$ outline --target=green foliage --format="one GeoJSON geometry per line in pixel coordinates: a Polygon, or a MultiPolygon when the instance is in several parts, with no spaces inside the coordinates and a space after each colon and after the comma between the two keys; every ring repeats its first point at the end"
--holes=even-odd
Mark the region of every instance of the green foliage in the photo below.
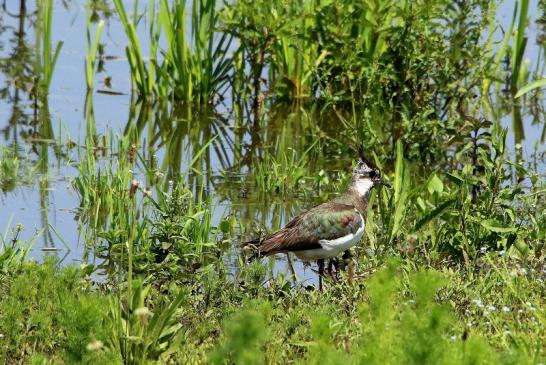
{"type": "Polygon", "coordinates": [[[2,147],[0,150],[0,187],[3,192],[12,191],[15,187],[17,183],[20,179],[19,177],[20,173],[20,166],[21,162],[19,158],[13,150],[6,148],[2,147]]]}
{"type": "Polygon", "coordinates": [[[166,56],[161,71],[161,77],[168,78],[164,82],[170,85],[175,98],[181,100],[198,104],[206,104],[211,102],[215,96],[225,93],[224,87],[229,81],[228,75],[231,69],[231,60],[228,55],[227,51],[231,43],[231,37],[225,33],[217,37],[218,17],[216,0],[193,0],[191,7],[191,37],[186,36],[186,0],[181,1],[174,1],[170,8],[166,0],[161,2],[159,22],[167,40],[166,56]]]}
{"type": "Polygon", "coordinates": [[[353,306],[340,288],[330,288],[331,292],[316,296],[303,293],[292,294],[277,301],[270,298],[280,306],[276,308],[263,303],[250,301],[234,315],[226,319],[220,342],[209,357],[212,363],[283,363],[289,360],[296,363],[317,364],[361,364],[397,364],[401,363],[416,364],[430,363],[441,364],[484,364],[511,363],[533,364],[533,355],[527,353],[525,347],[513,347],[500,352],[489,346],[483,336],[467,327],[465,323],[460,321],[446,302],[438,303],[438,297],[447,283],[445,275],[434,271],[421,271],[405,276],[401,265],[392,263],[369,278],[366,292],[353,287],[353,298],[357,299],[353,306]],[[346,305],[339,309],[337,300],[346,305]]]}
{"type": "Polygon", "coordinates": [[[528,201],[539,209],[545,205],[537,199],[543,190],[543,184],[536,174],[526,169],[520,164],[513,164],[505,158],[506,131],[495,128],[490,132],[480,131],[483,121],[467,122],[467,128],[473,130],[465,140],[464,148],[455,153],[453,171],[444,173],[433,172],[423,178],[417,178],[418,167],[405,163],[399,142],[392,190],[382,189],[379,199],[381,222],[384,228],[379,234],[385,236],[384,242],[401,250],[419,250],[433,254],[446,253],[468,259],[477,255],[482,251],[491,249],[498,250],[507,249],[515,244],[520,249],[540,250],[545,230],[544,222],[535,209],[529,209],[528,201]],[[412,238],[402,244],[399,240],[408,235],[412,238]],[[524,187],[525,178],[532,182],[532,186],[524,187]],[[512,204],[516,201],[522,201],[518,208],[512,204]],[[521,237],[526,237],[524,244],[521,237]]]}
{"type": "Polygon", "coordinates": [[[296,192],[300,190],[305,182],[306,172],[305,166],[308,162],[308,158],[307,154],[312,147],[303,153],[301,157],[298,158],[296,151],[292,149],[287,150],[278,160],[268,152],[264,157],[263,161],[257,162],[254,166],[255,170],[253,173],[255,187],[262,193],[269,194],[278,194],[285,195],[290,192],[296,192]]]}
{"type": "Polygon", "coordinates": [[[183,303],[187,293],[181,290],[172,302],[151,311],[146,305],[149,287],[143,286],[141,281],[135,280],[131,289],[128,293],[129,297],[126,306],[122,305],[118,298],[111,298],[110,305],[109,317],[113,325],[111,329],[110,342],[116,353],[120,354],[124,364],[143,364],[166,359],[173,353],[179,350],[180,345],[184,338],[184,332],[181,325],[176,318],[176,312],[183,303]]]}
{"type": "Polygon", "coordinates": [[[542,264],[538,261],[525,264],[526,269],[511,257],[492,254],[475,263],[476,274],[452,267],[413,269],[416,259],[370,268],[376,272],[366,279],[366,285],[327,284],[324,292],[308,291],[283,285],[281,277],[270,281],[268,286],[250,283],[251,272],[262,265],[243,266],[239,276],[245,283],[225,277],[214,269],[196,272],[194,281],[164,286],[157,282],[145,285],[139,280],[133,280],[131,289],[125,288],[122,295],[100,288],[100,297],[84,278],[87,271],[69,268],[59,272],[51,261],[43,265],[25,263],[24,274],[8,277],[9,292],[0,299],[0,331],[10,341],[2,353],[5,359],[25,359],[31,347],[35,361],[51,356],[71,363],[101,361],[132,363],[162,362],[187,363],[287,363],[368,363],[372,364],[425,363],[453,364],[466,363],[496,364],[503,363],[533,364],[543,359],[544,319],[539,309],[545,305],[540,282],[536,280],[542,264]],[[31,321],[32,325],[18,325],[31,321]]]}
{"type": "Polygon", "coordinates": [[[150,61],[146,62],[141,50],[142,46],[137,34],[136,18],[130,21],[122,1],[114,0],[114,4],[124,27],[129,41],[126,51],[131,71],[131,77],[141,99],[152,100],[176,100],[199,105],[211,104],[214,97],[223,95],[231,67],[231,59],[228,55],[227,51],[231,43],[231,37],[226,33],[217,36],[218,18],[216,0],[193,0],[191,6],[191,36],[186,33],[188,28],[186,6],[186,0],[175,0],[169,4],[166,0],[159,1],[159,6],[150,1],[148,8],[150,47],[150,61]],[[166,48],[163,52],[163,59],[158,59],[157,54],[160,48],[159,40],[164,36],[166,41],[166,48]]]}
{"type": "MultiPolygon", "coordinates": [[[[92,7],[106,5],[88,1],[86,62],[85,145],[79,150],[78,175],[71,182],[80,202],[77,216],[86,245],[85,260],[93,253],[101,263],[59,269],[51,258],[40,264],[26,261],[36,236],[26,243],[21,240],[22,225],[5,232],[0,250],[0,361],[7,363],[67,363],[362,364],[533,364],[545,362],[544,273],[546,232],[544,162],[537,148],[535,160],[525,163],[518,144],[523,137],[521,103],[533,100],[513,98],[543,82],[528,83],[530,71],[524,59],[529,1],[517,0],[512,22],[499,46],[494,44],[496,3],[480,0],[458,1],[279,1],[238,0],[220,5],[214,0],[149,1],[144,14],[136,1],[131,15],[120,0],[112,1],[128,39],[126,51],[133,86],[140,100],[131,103],[125,137],[99,136],[93,112],[92,90],[103,20],[91,35],[92,7]],[[306,196],[305,206],[322,194],[341,191],[350,177],[350,162],[361,148],[379,164],[391,187],[372,192],[366,224],[366,241],[356,248],[357,274],[353,283],[325,280],[323,293],[285,273],[276,274],[275,260],[247,263],[237,245],[246,239],[245,223],[277,228],[289,214],[274,201],[306,196]],[[503,113],[511,112],[516,145],[516,159],[509,155],[503,113]],[[222,218],[212,213],[217,196],[241,197],[222,218]],[[213,110],[230,92],[234,95],[233,110],[213,110]],[[509,99],[501,99],[500,80],[508,80],[509,99]],[[245,185],[238,192],[232,185],[234,176],[245,185]],[[225,176],[215,176],[219,165],[225,176]],[[142,53],[147,41],[150,55],[142,53]]],[[[51,48],[52,1],[38,1],[36,69],[39,94],[46,94],[62,43],[51,48]]],[[[17,145],[0,149],[0,189],[9,193],[27,176],[17,145]]],[[[48,141],[52,136],[51,124],[42,123],[28,136],[33,149],[40,148],[40,167],[48,167],[48,141]]],[[[47,115],[47,102],[35,103],[35,115],[47,115]]],[[[42,183],[40,192],[45,194],[49,185],[42,183]]],[[[41,211],[49,211],[46,197],[41,211]]],[[[11,77],[9,85],[23,82],[11,77]]]]}
{"type": "Polygon", "coordinates": [[[516,98],[520,97],[525,94],[535,89],[540,88],[546,86],[546,78],[541,78],[543,79],[536,80],[520,88],[516,94],[515,97],[516,98]]]}
{"type": "MultiPolygon", "coordinates": [[[[23,224],[17,224],[14,228],[10,229],[11,220],[4,235],[0,237],[2,244],[0,252],[0,282],[4,283],[7,281],[1,280],[12,275],[19,274],[20,270],[24,263],[38,236],[38,233],[27,242],[22,241],[19,236],[23,228],[23,224]]],[[[5,286],[0,286],[0,294],[2,294],[5,286]]]]}
{"type": "Polygon", "coordinates": [[[157,204],[156,218],[151,221],[152,226],[149,244],[137,247],[137,269],[153,277],[157,280],[161,280],[190,275],[204,266],[217,261],[219,253],[219,248],[214,237],[216,230],[212,225],[212,211],[209,201],[200,200],[195,202],[193,195],[184,185],[181,180],[173,187],[171,192],[161,192],[157,204]],[[152,259],[145,259],[151,255],[152,259]],[[139,254],[143,259],[138,258],[139,254]]]}
{"type": "Polygon", "coordinates": [[[44,264],[26,263],[19,274],[7,279],[9,290],[0,299],[0,331],[3,335],[3,345],[0,349],[0,359],[7,363],[35,361],[41,357],[69,363],[91,363],[115,361],[116,355],[101,346],[107,338],[108,328],[103,321],[103,314],[107,308],[107,298],[87,292],[87,284],[84,278],[85,272],[69,266],[58,272],[54,260],[47,260],[44,264]],[[97,350],[88,351],[91,346],[97,350]]]}
{"type": "MultiPolygon", "coordinates": [[[[152,92],[155,85],[155,54],[153,51],[157,50],[158,37],[152,37],[151,40],[152,43],[150,48],[151,52],[150,59],[151,61],[148,68],[145,62],[145,58],[142,52],[142,47],[136,30],[137,26],[136,21],[136,14],[132,21],[130,21],[122,1],[118,0],[113,0],[114,4],[128,38],[129,44],[126,48],[126,52],[131,72],[131,78],[138,91],[139,95],[144,99],[148,99],[153,95],[152,92]]],[[[153,15],[155,11],[155,5],[149,8],[150,15],[153,15]]],[[[151,30],[154,30],[154,17],[151,17],[151,30]]]]}
{"type": "Polygon", "coordinates": [[[223,338],[217,349],[210,355],[210,362],[213,364],[239,364],[244,365],[261,364],[265,363],[265,355],[260,349],[268,335],[265,323],[265,318],[271,310],[268,303],[261,303],[257,302],[250,305],[256,309],[248,308],[228,319],[225,324],[223,338]]]}
{"type": "Polygon", "coordinates": [[[39,166],[40,162],[34,162],[30,157],[29,150],[21,151],[17,145],[12,146],[0,146],[0,190],[4,193],[14,192],[18,187],[32,184],[35,180],[35,176],[36,170],[39,166]]]}

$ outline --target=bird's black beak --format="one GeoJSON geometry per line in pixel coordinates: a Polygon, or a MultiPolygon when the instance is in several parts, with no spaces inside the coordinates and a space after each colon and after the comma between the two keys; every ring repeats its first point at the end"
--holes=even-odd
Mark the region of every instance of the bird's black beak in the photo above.
{"type": "Polygon", "coordinates": [[[392,186],[390,184],[390,183],[381,178],[378,178],[374,180],[374,185],[378,186],[380,185],[388,187],[392,186]]]}

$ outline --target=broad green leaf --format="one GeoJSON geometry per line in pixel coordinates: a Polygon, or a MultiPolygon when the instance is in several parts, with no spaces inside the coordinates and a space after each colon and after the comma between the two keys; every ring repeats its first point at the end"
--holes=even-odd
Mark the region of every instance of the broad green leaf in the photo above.
{"type": "Polygon", "coordinates": [[[435,174],[433,174],[427,185],[428,192],[432,194],[432,193],[436,192],[440,194],[443,192],[444,187],[443,183],[439,177],[435,174]]]}
{"type": "Polygon", "coordinates": [[[493,219],[490,219],[486,220],[479,221],[482,226],[490,231],[494,232],[501,233],[513,232],[517,230],[517,228],[508,226],[501,222],[499,222],[493,219]]]}
{"type": "Polygon", "coordinates": [[[465,180],[461,177],[455,174],[448,173],[447,172],[446,177],[454,183],[458,184],[456,185],[461,185],[462,182],[463,184],[465,180]]]}
{"type": "Polygon", "coordinates": [[[425,215],[422,219],[418,221],[413,230],[414,233],[421,229],[421,228],[427,224],[432,220],[437,217],[441,214],[451,205],[457,200],[453,199],[445,202],[440,205],[432,211],[425,215]]]}

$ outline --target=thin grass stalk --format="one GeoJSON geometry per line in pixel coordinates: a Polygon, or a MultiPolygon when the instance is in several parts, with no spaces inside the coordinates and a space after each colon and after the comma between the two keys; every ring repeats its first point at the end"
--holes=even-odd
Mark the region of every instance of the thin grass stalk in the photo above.
{"type": "MultiPolygon", "coordinates": [[[[514,9],[510,25],[508,29],[506,29],[504,37],[497,51],[497,54],[493,63],[494,66],[493,71],[493,76],[496,77],[500,74],[500,71],[502,66],[502,62],[506,55],[509,49],[509,43],[513,33],[515,21],[517,17],[518,5],[518,1],[514,5],[514,9]]],[[[484,91],[488,91],[492,80],[487,79],[484,84],[484,91]]],[[[497,81],[496,84],[496,93],[498,94],[500,90],[501,83],[497,81]]]]}
{"type": "MultiPolygon", "coordinates": [[[[489,21],[488,30],[488,35],[487,40],[485,44],[486,53],[489,58],[493,59],[493,36],[496,30],[497,25],[496,18],[496,12],[497,8],[496,5],[493,1],[489,7],[488,17],[489,21]]],[[[486,77],[483,81],[482,86],[482,94],[485,98],[488,95],[491,82],[491,78],[486,77]]],[[[491,108],[489,100],[487,100],[486,106],[489,112],[491,112],[491,108]]],[[[494,66],[498,67],[499,64],[493,63],[494,66]]]]}
{"type": "Polygon", "coordinates": [[[141,48],[140,42],[136,30],[136,18],[134,18],[132,23],[129,20],[125,8],[121,0],[113,0],[116,9],[119,15],[122,24],[129,40],[129,44],[126,48],[126,54],[128,58],[131,71],[131,75],[134,85],[137,87],[140,97],[147,99],[151,97],[151,91],[149,88],[148,74],[141,48]]]}
{"type": "Polygon", "coordinates": [[[87,89],[93,89],[94,83],[94,78],[96,59],[99,43],[101,37],[104,21],[100,20],[96,27],[95,34],[91,42],[91,35],[90,2],[88,2],[87,7],[87,28],[86,32],[87,38],[87,52],[85,61],[86,79],[87,89]]]}
{"type": "Polygon", "coordinates": [[[517,85],[522,65],[523,57],[525,50],[527,42],[527,37],[525,36],[525,32],[527,24],[527,17],[529,4],[529,0],[520,0],[516,3],[520,5],[520,8],[517,31],[514,39],[514,43],[512,49],[512,64],[511,85],[511,89],[514,95],[516,93],[517,85]]]}
{"type": "Polygon", "coordinates": [[[166,95],[158,95],[158,91],[156,88],[156,82],[157,72],[156,68],[157,64],[157,51],[159,42],[160,34],[160,30],[156,25],[157,18],[156,13],[156,7],[155,0],[150,0],[148,6],[148,17],[150,24],[149,30],[150,40],[150,53],[149,57],[147,78],[148,82],[148,90],[153,91],[158,96],[164,97],[166,95]]]}
{"type": "Polygon", "coordinates": [[[392,243],[398,232],[402,226],[404,221],[407,209],[407,203],[409,183],[409,173],[407,169],[404,157],[403,146],[401,140],[396,141],[396,156],[395,173],[393,186],[394,190],[394,198],[393,203],[394,207],[393,216],[393,222],[391,228],[389,241],[392,243]]]}

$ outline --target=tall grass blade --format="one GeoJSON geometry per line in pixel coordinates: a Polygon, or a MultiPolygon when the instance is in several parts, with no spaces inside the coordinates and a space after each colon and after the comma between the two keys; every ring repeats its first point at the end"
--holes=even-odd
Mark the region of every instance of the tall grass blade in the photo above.
{"type": "Polygon", "coordinates": [[[398,140],[396,144],[396,156],[395,173],[393,186],[394,190],[394,210],[392,228],[390,234],[390,241],[392,242],[403,223],[407,209],[407,204],[409,180],[409,176],[404,158],[403,145],[401,140],[398,140]]]}
{"type": "Polygon", "coordinates": [[[518,98],[527,93],[537,88],[546,87],[546,77],[542,79],[536,80],[526,85],[518,90],[514,97],[518,98]]]}
{"type": "Polygon", "coordinates": [[[99,43],[101,37],[102,31],[105,21],[101,20],[97,25],[94,38],[92,44],[91,41],[90,30],[88,25],[87,33],[87,37],[88,45],[86,58],[85,63],[87,89],[93,89],[94,81],[94,75],[95,69],[96,59],[99,43]]]}

